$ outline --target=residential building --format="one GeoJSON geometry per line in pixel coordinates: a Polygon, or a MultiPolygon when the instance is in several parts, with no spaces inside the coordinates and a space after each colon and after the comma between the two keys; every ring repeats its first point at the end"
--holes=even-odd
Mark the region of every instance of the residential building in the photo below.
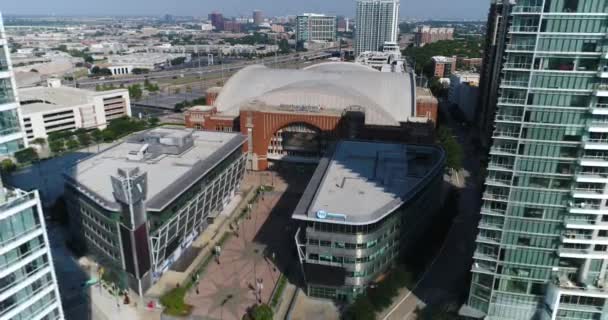
{"type": "Polygon", "coordinates": [[[494,54],[484,66],[500,61],[501,67],[495,69],[499,87],[495,102],[493,141],[490,149],[476,249],[473,258],[472,277],[468,306],[486,319],[604,319],[608,314],[608,295],[606,273],[608,265],[608,179],[608,134],[606,130],[608,99],[608,2],[604,0],[564,1],[495,1],[490,15],[508,25],[496,24],[500,30],[506,30],[504,39],[494,29],[490,29],[488,39],[505,42],[488,47],[494,54]]]}
{"type": "Polygon", "coordinates": [[[17,189],[5,188],[0,180],[0,319],[64,319],[60,295],[48,238],[45,225],[45,220],[37,190],[28,192],[17,189]]]}
{"type": "Polygon", "coordinates": [[[442,78],[449,78],[452,74],[456,72],[456,57],[432,56],[433,68],[433,73],[435,77],[442,78]]]}
{"type": "Polygon", "coordinates": [[[20,101],[27,141],[31,141],[37,138],[47,138],[49,134],[66,130],[85,129],[105,129],[109,121],[131,115],[131,108],[128,90],[124,89],[119,89],[107,91],[93,91],[62,86],[50,87],[36,87],[19,89],[20,101]]]}
{"type": "Polygon", "coordinates": [[[4,157],[12,155],[16,151],[22,149],[28,145],[24,138],[23,125],[18,102],[16,88],[16,83],[14,79],[5,30],[3,24],[2,17],[0,14],[0,111],[0,157],[4,157]]]}
{"type": "Polygon", "coordinates": [[[411,145],[395,143],[342,140],[321,160],[292,215],[299,225],[295,238],[300,265],[306,284],[307,294],[315,297],[351,301],[391,267],[399,255],[415,247],[415,242],[432,224],[440,205],[445,155],[442,149],[434,146],[411,145]]]}
{"type": "Polygon", "coordinates": [[[365,51],[381,51],[383,45],[387,42],[394,43],[398,43],[399,25],[399,10],[400,4],[399,0],[357,0],[356,15],[356,25],[354,45],[353,44],[355,57],[365,51]]]}
{"type": "Polygon", "coordinates": [[[428,26],[420,26],[416,28],[415,33],[414,42],[416,47],[423,47],[424,45],[444,40],[454,40],[454,28],[435,28],[428,26]]]}
{"type": "Polygon", "coordinates": [[[234,196],[244,175],[245,159],[242,148],[247,139],[240,134],[219,132],[206,132],[180,128],[157,128],[130,135],[124,142],[81,161],[65,172],[65,194],[70,220],[70,229],[77,243],[84,244],[88,253],[116,278],[122,288],[129,287],[142,296],[171,267],[179,266],[185,270],[192,262],[199,248],[191,247],[192,242],[206,229],[234,196]]]}
{"type": "Polygon", "coordinates": [[[314,41],[327,41],[331,42],[336,41],[336,16],[327,16],[320,14],[305,13],[296,17],[296,40],[298,44],[314,41]]]}
{"type": "Polygon", "coordinates": [[[478,72],[480,70],[483,60],[482,58],[473,58],[461,57],[457,57],[457,69],[460,70],[478,72]]]}
{"type": "Polygon", "coordinates": [[[225,20],[224,23],[223,30],[227,32],[237,33],[241,33],[242,27],[241,23],[231,20],[225,20]]]}
{"type": "Polygon", "coordinates": [[[277,24],[272,24],[271,27],[271,31],[277,33],[284,33],[285,31],[285,27],[283,25],[277,24]]]}
{"type": "Polygon", "coordinates": [[[349,18],[347,18],[343,16],[338,16],[337,19],[337,24],[336,22],[338,32],[349,32],[350,30],[350,23],[349,18]]]}
{"type": "Polygon", "coordinates": [[[450,78],[450,84],[448,96],[448,100],[452,106],[456,106],[462,113],[468,122],[473,122],[476,112],[479,95],[479,74],[475,73],[462,73],[458,72],[451,75],[450,78]]]}
{"type": "Polygon", "coordinates": [[[352,138],[375,140],[386,140],[416,143],[433,142],[437,112],[432,112],[428,99],[424,99],[425,107],[420,109],[413,73],[381,72],[369,66],[345,62],[329,62],[309,66],[301,70],[268,68],[260,65],[250,66],[242,69],[229,79],[212,105],[189,111],[186,117],[186,125],[191,128],[202,128],[206,130],[240,132],[250,140],[246,148],[248,167],[253,170],[264,170],[278,161],[317,163],[330,143],[339,139],[352,138]],[[261,85],[251,86],[253,82],[261,85]]]}
{"type": "Polygon", "coordinates": [[[253,24],[257,25],[257,26],[261,25],[264,21],[263,12],[260,10],[254,10],[252,16],[253,20],[253,24]]]}

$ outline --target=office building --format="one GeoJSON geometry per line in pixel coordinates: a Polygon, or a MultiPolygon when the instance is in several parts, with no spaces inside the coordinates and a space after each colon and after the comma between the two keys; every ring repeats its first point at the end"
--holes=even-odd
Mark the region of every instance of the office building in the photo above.
{"type": "Polygon", "coordinates": [[[258,26],[262,24],[264,21],[263,12],[259,10],[254,10],[252,16],[253,20],[253,24],[258,26]]]}
{"type": "Polygon", "coordinates": [[[428,26],[420,26],[416,28],[414,42],[416,47],[423,47],[424,45],[444,40],[454,40],[454,28],[435,28],[428,26]]]}
{"type": "Polygon", "coordinates": [[[208,15],[208,19],[211,23],[213,27],[216,31],[222,31],[224,26],[224,18],[222,14],[217,12],[213,12],[208,15]]]}
{"type": "Polygon", "coordinates": [[[336,16],[327,16],[320,14],[305,13],[296,17],[296,40],[298,44],[314,41],[326,41],[331,42],[336,41],[336,16]]]}
{"type": "Polygon", "coordinates": [[[244,175],[245,160],[242,148],[246,140],[242,135],[232,133],[195,131],[190,129],[157,128],[131,135],[118,145],[81,161],[64,173],[66,182],[65,195],[70,217],[70,229],[75,238],[85,245],[89,254],[117,279],[121,287],[129,287],[142,296],[171,267],[187,268],[201,249],[190,245],[223,209],[234,196],[244,175]]]}
{"type": "Polygon", "coordinates": [[[405,72],[406,64],[402,56],[399,46],[395,43],[385,43],[382,51],[367,51],[363,52],[355,59],[355,63],[369,66],[381,72],[394,72],[403,73],[405,72]]]}
{"type": "Polygon", "coordinates": [[[238,33],[240,33],[242,29],[242,27],[241,23],[238,22],[233,20],[225,20],[224,23],[223,30],[227,32],[238,33]]]}
{"type": "Polygon", "coordinates": [[[434,56],[432,57],[433,67],[433,73],[435,77],[442,78],[449,78],[452,74],[456,72],[456,57],[434,56]]]}
{"type": "Polygon", "coordinates": [[[5,188],[0,180],[0,319],[64,319],[59,290],[57,282],[41,205],[37,190],[28,192],[17,189],[5,188]]]}
{"type": "Polygon", "coordinates": [[[430,106],[425,98],[424,108],[420,109],[413,73],[380,72],[374,68],[360,64],[341,62],[331,62],[313,65],[300,70],[267,68],[259,65],[250,66],[242,69],[229,79],[210,108],[197,108],[187,112],[186,125],[191,128],[202,128],[207,130],[240,132],[249,138],[249,143],[246,147],[248,167],[253,170],[265,170],[275,162],[282,161],[314,163],[318,161],[328,145],[333,141],[343,138],[380,139],[417,143],[432,142],[437,113],[429,110],[430,106]],[[252,87],[251,83],[259,84],[252,87]]]}
{"type": "Polygon", "coordinates": [[[351,301],[393,265],[397,257],[415,246],[415,242],[431,224],[439,207],[444,163],[444,152],[439,147],[378,142],[366,142],[349,140],[339,142],[320,162],[292,216],[299,225],[295,237],[299,260],[306,284],[307,293],[315,297],[351,301]]]}
{"type": "Polygon", "coordinates": [[[491,56],[484,66],[494,67],[499,60],[502,67],[489,70],[487,75],[498,78],[498,87],[495,112],[487,111],[487,116],[494,114],[493,142],[490,150],[476,250],[473,257],[472,280],[467,309],[486,319],[605,319],[608,314],[608,285],[606,275],[608,264],[608,134],[606,129],[608,104],[608,2],[604,0],[568,0],[564,1],[494,1],[491,13],[500,29],[489,29],[491,56]],[[503,38],[497,30],[506,30],[503,38]]]}
{"type": "Polygon", "coordinates": [[[347,18],[343,16],[338,16],[337,19],[337,24],[336,22],[338,32],[349,32],[350,30],[350,23],[349,18],[347,18]]]}
{"type": "Polygon", "coordinates": [[[17,98],[16,85],[13,75],[13,71],[10,58],[7,39],[1,15],[0,16],[0,111],[0,157],[10,156],[15,152],[27,146],[22,129],[23,125],[17,98]]]}
{"type": "Polygon", "coordinates": [[[62,86],[57,86],[23,88],[19,90],[21,108],[23,116],[24,128],[27,140],[31,141],[38,138],[48,138],[49,134],[68,130],[85,129],[89,130],[96,129],[104,130],[108,123],[112,120],[131,115],[131,108],[128,90],[124,89],[119,89],[107,91],[93,91],[62,86]]]}
{"type": "Polygon", "coordinates": [[[382,51],[383,45],[387,42],[394,43],[398,43],[399,25],[399,10],[400,4],[399,0],[358,0],[356,10],[356,25],[354,45],[354,53],[357,57],[361,52],[368,51],[382,51]]]}
{"type": "Polygon", "coordinates": [[[455,73],[450,76],[450,85],[448,95],[448,100],[452,107],[457,107],[462,113],[467,121],[470,122],[474,121],[475,114],[479,95],[479,74],[475,73],[455,73]]]}

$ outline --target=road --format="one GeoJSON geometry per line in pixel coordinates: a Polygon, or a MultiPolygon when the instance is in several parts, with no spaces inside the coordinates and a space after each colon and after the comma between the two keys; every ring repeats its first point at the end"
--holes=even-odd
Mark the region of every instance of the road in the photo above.
{"type": "Polygon", "coordinates": [[[324,52],[332,49],[325,49],[323,50],[313,51],[302,53],[295,53],[287,55],[250,60],[228,64],[205,66],[200,68],[188,68],[176,70],[169,70],[154,72],[148,74],[136,75],[128,75],[110,79],[89,79],[76,81],[79,87],[93,87],[98,85],[121,84],[126,84],[145,81],[146,79],[151,80],[155,80],[186,76],[202,76],[210,74],[225,73],[229,73],[243,68],[250,65],[257,64],[264,64],[268,65],[285,63],[304,59],[313,60],[325,58],[331,55],[324,52]]]}
{"type": "Polygon", "coordinates": [[[455,217],[450,230],[439,252],[419,281],[416,285],[412,293],[405,291],[396,306],[386,315],[380,319],[387,320],[399,320],[414,319],[413,315],[417,304],[421,303],[425,305],[442,305],[453,303],[458,307],[463,295],[468,291],[470,273],[479,217],[479,210],[481,203],[479,178],[480,158],[479,152],[473,147],[469,130],[452,120],[447,109],[447,103],[441,104],[442,112],[446,115],[447,123],[464,149],[465,158],[463,164],[464,168],[459,172],[449,177],[449,182],[460,190],[459,205],[459,215],[455,217]]]}

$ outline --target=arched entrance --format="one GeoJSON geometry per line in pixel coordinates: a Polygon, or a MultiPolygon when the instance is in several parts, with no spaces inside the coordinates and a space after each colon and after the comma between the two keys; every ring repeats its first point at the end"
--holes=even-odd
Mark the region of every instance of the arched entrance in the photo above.
{"type": "Polygon", "coordinates": [[[323,131],[316,127],[303,122],[296,122],[288,125],[278,130],[271,136],[267,152],[267,159],[271,161],[283,161],[307,163],[312,163],[317,162],[324,152],[327,145],[327,139],[323,131]]]}

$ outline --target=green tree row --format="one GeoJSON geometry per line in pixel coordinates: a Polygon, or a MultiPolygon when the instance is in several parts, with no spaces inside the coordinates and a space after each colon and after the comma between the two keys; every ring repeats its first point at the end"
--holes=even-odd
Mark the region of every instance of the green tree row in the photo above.
{"type": "Polygon", "coordinates": [[[415,69],[417,74],[424,74],[429,78],[433,77],[433,69],[432,56],[454,56],[472,58],[480,58],[482,53],[482,44],[481,40],[446,40],[428,44],[422,47],[409,47],[403,51],[403,54],[415,60],[415,69]]]}

